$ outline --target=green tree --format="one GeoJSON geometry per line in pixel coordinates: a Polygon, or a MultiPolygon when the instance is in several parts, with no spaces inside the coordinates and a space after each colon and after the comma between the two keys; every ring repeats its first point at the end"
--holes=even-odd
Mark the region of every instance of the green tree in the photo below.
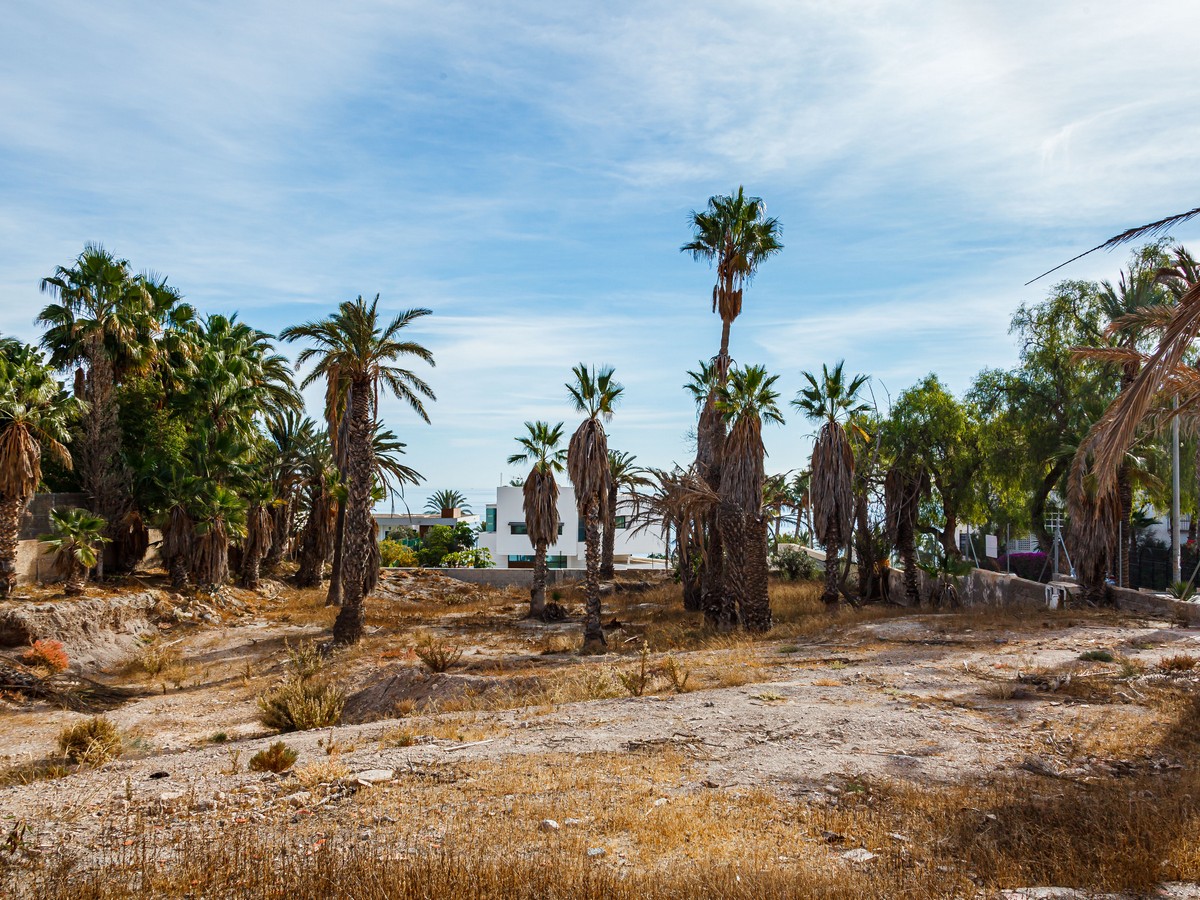
{"type": "Polygon", "coordinates": [[[607,515],[607,498],[611,476],[608,461],[607,437],[602,423],[611,419],[615,405],[623,393],[623,387],[613,379],[613,368],[590,369],[582,362],[572,369],[574,381],[566,384],[574,408],[586,416],[570,440],[567,457],[568,474],[574,486],[577,508],[585,527],[586,549],[584,651],[593,651],[605,648],[606,643],[600,621],[601,605],[599,582],[600,530],[607,515]]]}
{"type": "Polygon", "coordinates": [[[867,412],[870,406],[858,400],[858,394],[870,377],[859,374],[847,381],[843,372],[844,361],[840,361],[831,372],[824,364],[820,381],[809,372],[801,373],[809,384],[792,400],[792,405],[810,420],[820,424],[811,459],[811,493],[815,536],[825,547],[825,589],[821,598],[828,608],[834,608],[839,600],[838,558],[841,548],[851,540],[854,511],[854,453],[846,432],[846,425],[855,415],[867,412]]]}
{"type": "Polygon", "coordinates": [[[440,516],[443,510],[459,509],[463,514],[471,514],[471,510],[468,504],[465,494],[455,489],[442,489],[433,493],[427,500],[425,507],[426,512],[440,516]]]}
{"type": "Polygon", "coordinates": [[[284,329],[281,336],[288,341],[304,339],[314,344],[299,353],[298,366],[315,359],[316,366],[303,383],[305,387],[319,379],[348,383],[347,450],[349,479],[346,509],[344,602],[334,626],[334,639],[338,644],[354,643],[361,639],[364,615],[363,604],[368,562],[378,547],[370,507],[374,465],[372,439],[375,432],[372,403],[382,389],[408,404],[425,422],[429,421],[423,401],[436,399],[433,390],[411,370],[398,367],[394,362],[412,356],[433,366],[432,353],[417,342],[399,340],[402,329],[431,312],[425,308],[405,311],[385,325],[379,321],[378,296],[369,304],[361,298],[340,304],[338,311],[326,319],[284,329]]]}
{"type": "Polygon", "coordinates": [[[66,570],[65,592],[69,597],[83,594],[89,570],[97,565],[99,558],[99,548],[109,540],[103,533],[106,525],[103,518],[83,509],[53,509],[50,514],[51,532],[39,538],[51,550],[55,551],[57,563],[66,570]]]}
{"type": "Polygon", "coordinates": [[[534,549],[533,581],[531,586],[529,617],[545,617],[545,587],[547,579],[547,548],[556,542],[561,524],[558,512],[559,489],[555,476],[564,470],[566,449],[560,447],[565,423],[560,422],[551,427],[547,421],[525,422],[526,435],[515,438],[522,450],[509,456],[508,465],[531,464],[530,472],[522,484],[523,498],[523,513],[528,538],[534,549]]]}

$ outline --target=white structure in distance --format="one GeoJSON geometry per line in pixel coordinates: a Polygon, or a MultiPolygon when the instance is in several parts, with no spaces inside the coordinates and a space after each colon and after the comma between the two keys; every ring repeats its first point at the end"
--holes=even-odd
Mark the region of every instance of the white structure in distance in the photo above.
{"type": "MultiPolygon", "coordinates": [[[[522,486],[503,486],[496,489],[496,502],[487,504],[484,519],[486,529],[477,535],[477,546],[489,548],[497,568],[533,568],[534,549],[528,538],[524,518],[522,486]]],[[[633,510],[631,494],[619,498],[615,527],[614,567],[618,569],[638,569],[665,568],[664,552],[665,547],[660,528],[653,526],[634,533],[633,510]]],[[[558,540],[547,548],[548,567],[552,569],[582,569],[586,567],[586,550],[585,539],[572,485],[560,485],[558,504],[560,527],[558,540]]]]}

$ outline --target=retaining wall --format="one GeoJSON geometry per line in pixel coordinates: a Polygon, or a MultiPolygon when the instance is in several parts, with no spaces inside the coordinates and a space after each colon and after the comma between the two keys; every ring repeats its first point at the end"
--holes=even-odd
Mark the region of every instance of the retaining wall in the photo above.
{"type": "MultiPolygon", "coordinates": [[[[532,585],[533,569],[509,569],[437,568],[425,569],[396,567],[396,571],[403,571],[411,573],[430,572],[474,584],[481,584],[501,588],[511,586],[528,587],[532,585]]],[[[547,572],[547,586],[560,584],[581,581],[586,574],[585,570],[573,569],[552,569],[547,572]]]]}

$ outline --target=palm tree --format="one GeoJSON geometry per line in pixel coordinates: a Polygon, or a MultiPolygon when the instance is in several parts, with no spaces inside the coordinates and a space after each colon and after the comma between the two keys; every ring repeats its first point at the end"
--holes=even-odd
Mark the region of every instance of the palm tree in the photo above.
{"type": "Polygon", "coordinates": [[[269,441],[263,446],[275,501],[271,506],[273,540],[262,564],[268,573],[274,573],[283,559],[293,535],[293,528],[304,484],[304,461],[310,445],[316,440],[316,426],[313,420],[289,409],[282,415],[268,420],[267,429],[269,441]]]}
{"type": "Polygon", "coordinates": [[[608,462],[607,438],[602,422],[611,420],[613,410],[623,391],[623,387],[613,379],[613,369],[609,366],[590,370],[581,362],[572,371],[575,382],[566,384],[575,410],[585,414],[585,418],[570,440],[567,458],[568,474],[574,486],[578,511],[585,525],[586,550],[584,651],[602,650],[607,644],[600,623],[601,605],[599,586],[600,529],[607,514],[607,499],[611,475],[608,462]]]}
{"type": "Polygon", "coordinates": [[[121,438],[114,387],[127,373],[145,370],[153,353],[152,336],[158,331],[155,310],[144,284],[132,274],[127,263],[98,245],[88,244],[71,267],[57,267],[54,274],[42,280],[41,289],[57,301],[46,306],[36,320],[48,328],[41,343],[51,354],[51,365],[60,369],[75,367],[76,396],[87,402],[74,454],[82,486],[91,495],[93,507],[114,530],[129,510],[131,476],[121,455],[121,438]]]}
{"type": "Polygon", "coordinates": [[[425,511],[434,515],[441,515],[444,510],[458,509],[465,514],[470,514],[471,510],[467,503],[466,495],[456,489],[441,489],[430,495],[425,504],[425,511]]]}
{"type": "Polygon", "coordinates": [[[535,551],[529,615],[532,619],[545,617],[545,586],[548,572],[547,561],[547,548],[556,543],[561,525],[558,510],[559,489],[554,475],[563,471],[567,451],[559,447],[563,433],[564,423],[560,422],[552,427],[545,421],[527,422],[525,424],[527,435],[515,438],[523,450],[508,457],[508,465],[531,463],[532,467],[522,486],[523,494],[523,512],[528,537],[535,551]]]}
{"type": "Polygon", "coordinates": [[[907,467],[896,464],[888,470],[885,480],[885,517],[887,533],[900,553],[904,570],[905,593],[909,606],[920,606],[919,576],[916,555],[916,537],[918,532],[920,505],[929,496],[930,482],[929,475],[923,464],[918,461],[907,467]]]}
{"type": "MultiPolygon", "coordinates": [[[[715,492],[719,489],[725,433],[724,419],[716,410],[717,391],[725,385],[730,365],[729,340],[731,325],[741,311],[745,284],[752,279],[762,262],[783,249],[780,239],[781,227],[777,219],[765,217],[765,205],[761,198],[746,196],[740,185],[736,194],[711,196],[705,211],[692,211],[690,218],[694,238],[681,247],[681,252],[691,253],[694,258],[716,264],[717,275],[712,294],[712,309],[722,320],[720,347],[709,372],[710,389],[703,401],[697,431],[697,472],[715,492]]],[[[716,520],[712,518],[705,523],[700,581],[703,603],[716,611],[724,606],[723,554],[716,520]]]]}
{"type": "Polygon", "coordinates": [[[692,468],[685,470],[677,466],[670,471],[654,469],[647,470],[653,480],[651,491],[640,498],[636,519],[635,533],[656,525],[662,529],[668,560],[671,556],[672,531],[674,535],[677,574],[682,587],[684,609],[693,612],[702,610],[698,570],[701,549],[700,532],[711,510],[715,506],[716,496],[692,468]]]}
{"type": "Polygon", "coordinates": [[[76,401],[68,397],[36,351],[21,345],[21,352],[7,352],[0,357],[0,596],[8,596],[16,585],[16,555],[21,519],[41,479],[41,460],[43,452],[48,451],[70,469],[72,460],[64,444],[68,431],[68,423],[77,406],[76,401]]]}
{"type": "Polygon", "coordinates": [[[608,457],[611,477],[608,490],[606,519],[608,524],[603,531],[600,576],[601,580],[611,580],[615,577],[614,564],[615,534],[620,493],[633,494],[638,488],[650,486],[650,481],[645,475],[645,470],[635,464],[636,456],[626,452],[609,450],[608,457]]]}
{"type": "Polygon", "coordinates": [[[772,625],[768,591],[767,516],[763,512],[764,462],[766,454],[761,432],[763,422],[784,424],[778,405],[779,394],[773,387],[779,376],[769,375],[763,366],[734,367],[717,405],[729,428],[721,472],[720,499],[717,518],[726,555],[725,577],[728,601],[712,622],[718,629],[729,630],[738,619],[748,630],[764,632],[772,625]]]}
{"type": "Polygon", "coordinates": [[[271,508],[274,502],[270,482],[264,477],[249,483],[242,493],[248,504],[246,515],[246,534],[241,546],[242,554],[240,576],[240,585],[251,590],[258,590],[260,586],[262,561],[275,540],[274,523],[271,513],[271,508]]]}
{"type": "Polygon", "coordinates": [[[824,364],[820,382],[809,372],[802,373],[809,385],[798,393],[791,404],[812,421],[821,423],[811,458],[811,493],[816,537],[826,548],[824,601],[829,609],[835,607],[839,599],[838,557],[841,547],[849,542],[852,536],[854,456],[844,425],[855,415],[869,410],[869,404],[857,402],[858,393],[870,376],[858,375],[847,383],[843,371],[844,361],[840,361],[831,372],[824,364]]]}
{"type": "Polygon", "coordinates": [[[376,539],[370,508],[374,465],[372,442],[376,413],[374,400],[381,388],[403,401],[426,422],[430,421],[422,399],[436,399],[432,388],[412,371],[393,365],[397,360],[412,356],[434,365],[432,353],[417,342],[397,340],[402,329],[431,312],[427,309],[407,310],[385,324],[379,322],[378,295],[368,305],[360,295],[353,301],[343,302],[329,318],[286,328],[281,335],[288,342],[304,338],[316,346],[306,347],[297,358],[298,366],[315,359],[317,364],[301,385],[306,387],[319,379],[346,384],[348,389],[346,457],[349,480],[346,507],[344,546],[343,603],[334,626],[333,639],[338,644],[354,643],[361,639],[364,618],[363,603],[369,561],[376,539]]]}
{"type": "Polygon", "coordinates": [[[229,544],[247,537],[247,502],[229,488],[212,482],[202,485],[200,496],[193,501],[193,538],[190,564],[191,574],[198,588],[211,593],[216,591],[229,580],[229,544]]]}
{"type": "Polygon", "coordinates": [[[103,518],[83,509],[53,509],[50,514],[51,533],[42,535],[39,539],[55,552],[57,563],[66,569],[65,592],[67,596],[78,596],[83,593],[89,570],[97,565],[99,556],[98,547],[109,540],[103,533],[106,524],[103,518]]]}

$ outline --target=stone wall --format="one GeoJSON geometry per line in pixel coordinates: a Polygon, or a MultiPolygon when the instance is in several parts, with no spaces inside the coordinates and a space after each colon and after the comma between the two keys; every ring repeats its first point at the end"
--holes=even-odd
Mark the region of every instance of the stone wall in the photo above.
{"type": "Polygon", "coordinates": [[[73,507],[88,508],[88,496],[83,493],[47,493],[34,496],[20,524],[19,540],[36,541],[39,536],[50,531],[49,513],[56,508],[68,508],[73,507]]]}
{"type": "MultiPolygon", "coordinates": [[[[411,568],[397,570],[413,573],[425,571],[470,583],[502,588],[512,586],[528,587],[532,585],[533,569],[509,569],[437,568],[424,570],[411,568]]],[[[552,569],[547,572],[547,586],[582,581],[586,570],[569,569],[552,569]]]]}

